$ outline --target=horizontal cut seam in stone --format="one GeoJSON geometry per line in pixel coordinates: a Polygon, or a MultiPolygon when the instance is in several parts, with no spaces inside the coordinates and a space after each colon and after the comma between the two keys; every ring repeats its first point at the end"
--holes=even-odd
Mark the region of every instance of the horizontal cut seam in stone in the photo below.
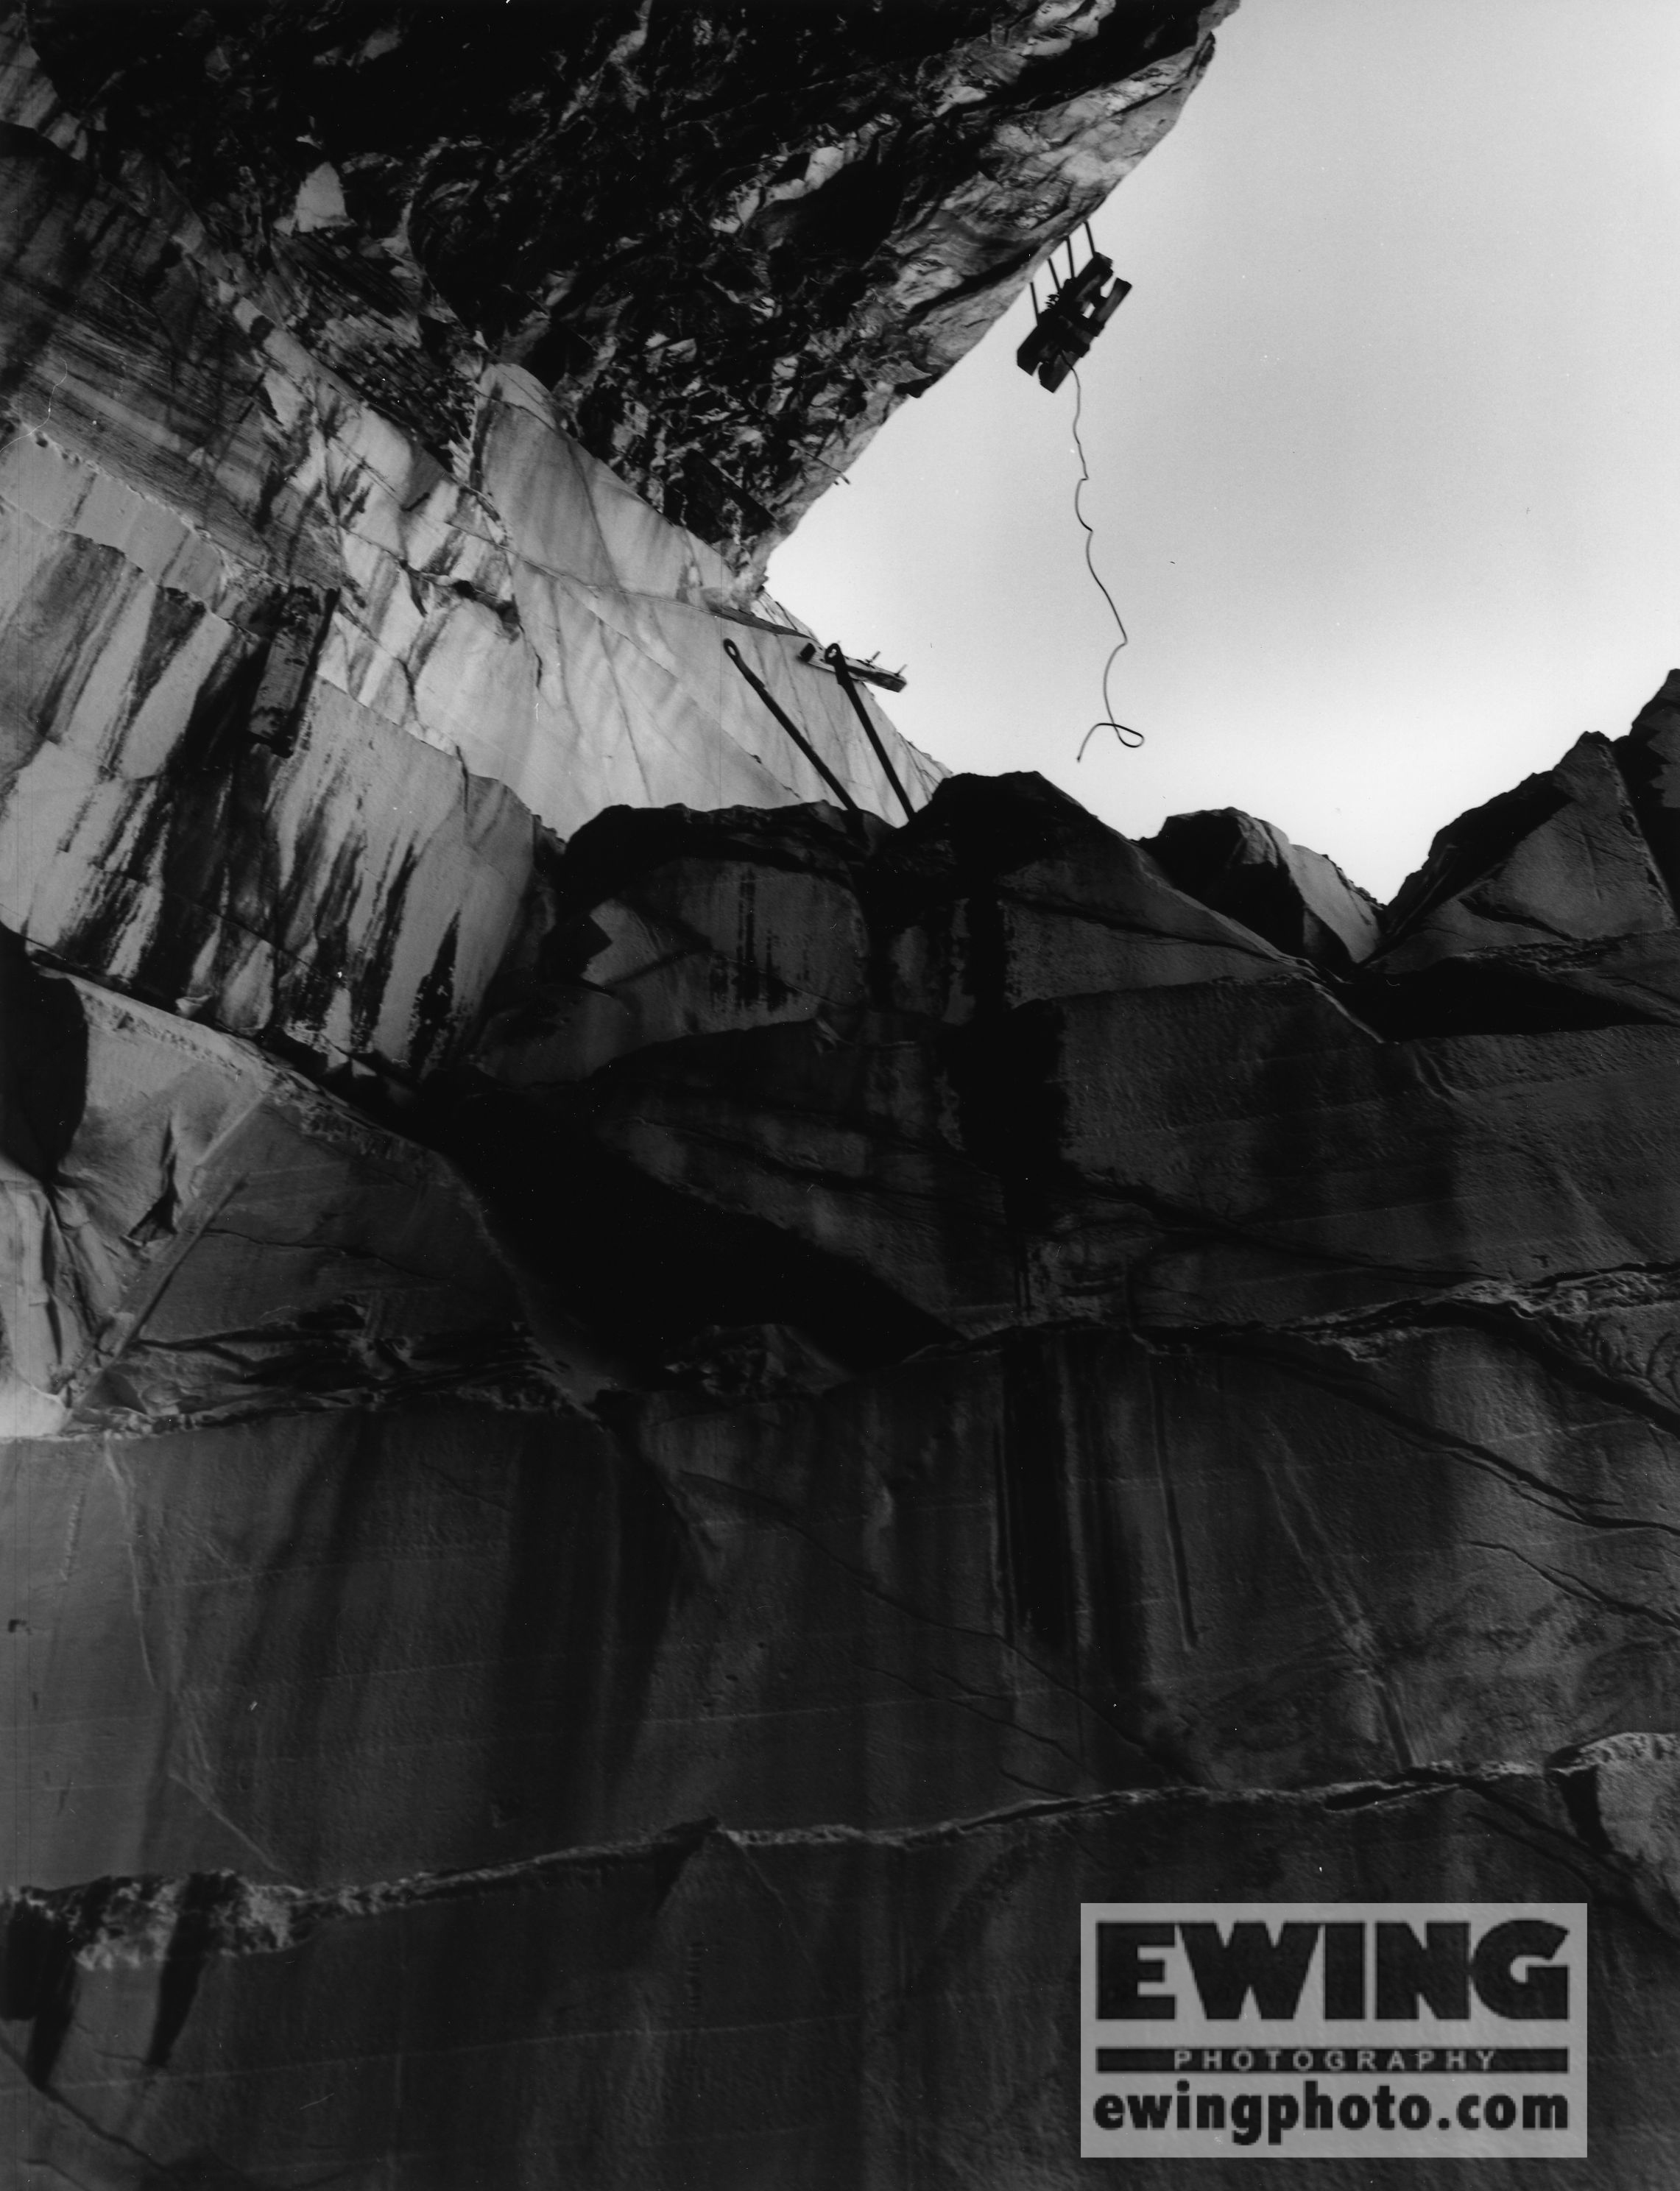
{"type": "MultiPolygon", "coordinates": [[[[1568,1273],[1529,1285],[1488,1279],[1442,1292],[1408,1296],[1374,1309],[1335,1311],[1273,1323],[1260,1319],[1175,1322],[1133,1312],[1122,1320],[1068,1314],[995,1325],[970,1335],[958,1334],[917,1350],[883,1369],[839,1377],[841,1386],[902,1367],[989,1352],[1012,1339],[1048,1340],[1100,1331],[1132,1338],[1152,1350],[1223,1349],[1248,1341],[1337,1344],[1366,1339],[1401,1343],[1478,1324],[1488,1312],[1579,1322],[1609,1306],[1659,1306],[1680,1300],[1680,1265],[1664,1264],[1568,1273]],[[1602,1287],[1620,1289],[1604,1300],[1564,1300],[1552,1307],[1547,1297],[1602,1287]]],[[[413,1381],[333,1386],[305,1399],[289,1389],[267,1406],[256,1398],[238,1404],[237,1420],[272,1420],[331,1409],[401,1410],[428,1380],[449,1373],[447,1363],[435,1372],[413,1364],[413,1381]]],[[[205,1410],[150,1418],[117,1409],[99,1422],[100,1432],[123,1439],[217,1425],[227,1420],[229,1403],[205,1410]]],[[[1625,1412],[1680,1431],[1680,1410],[1654,1406],[1616,1382],[1625,1412]]],[[[151,1342],[159,1352],[191,1354],[225,1340],[266,1337],[266,1326],[248,1333],[203,1335],[173,1342],[151,1342]]],[[[721,1406],[720,1412],[812,1397],[805,1387],[747,1395],[721,1406]]],[[[547,1356],[535,1345],[481,1365],[487,1374],[499,1366],[549,1369],[547,1356]]],[[[1668,1531],[1671,1526],[1643,1517],[1597,1516],[1583,1511],[1572,1517],[1595,1526],[1652,1527],[1668,1531]]],[[[548,1413],[530,1397],[504,1411],[548,1413]]],[[[483,1404],[481,1389],[463,1386],[463,1402],[483,1404]]],[[[474,1374],[473,1363],[464,1356],[455,1367],[464,1378],[474,1374]]],[[[1071,1290],[1113,1293],[1113,1282],[1071,1290]]],[[[72,1422],[65,1435],[85,1435],[72,1422]]],[[[416,1283],[438,1283],[416,1274],[416,1283]]]]}
{"type": "MultiPolygon", "coordinates": [[[[1637,1306],[1660,1306],[1680,1300],[1680,1262],[1651,1262],[1585,1267],[1528,1280],[1488,1276],[1466,1279],[1449,1287],[1375,1306],[1330,1311],[1273,1325],[1257,1320],[1176,1326],[1153,1325],[1151,1329],[1216,1336],[1247,1331],[1304,1335],[1335,1332],[1350,1336],[1373,1335],[1407,1324],[1409,1315],[1421,1313],[1432,1323],[1439,1316],[1464,1309],[1506,1310],[1519,1315],[1565,1317],[1637,1306]]],[[[1398,1277],[1410,1276],[1403,1266],[1370,1265],[1373,1271],[1387,1268],[1398,1277]]]]}
{"type": "Polygon", "coordinates": [[[269,1403],[239,1397],[187,1410],[148,1413],[135,1405],[78,1401],[70,1419],[59,1431],[37,1433],[36,1443],[70,1447],[94,1437],[123,1448],[164,1437],[309,1421],[325,1414],[391,1416],[441,1404],[545,1424],[560,1418],[585,1425],[595,1420],[570,1399],[541,1357],[534,1353],[472,1368],[402,1376],[387,1381],[308,1389],[299,1385],[288,1386],[269,1403]]]}
{"type": "Polygon", "coordinates": [[[0,1897],[0,1915],[14,1917],[26,1910],[68,1932],[73,1955],[88,1967],[164,1961],[192,1883],[195,1927],[203,1955],[274,1954],[299,1944],[322,1925],[338,1920],[377,1917],[400,1909],[511,1890],[574,1869],[612,1864],[675,1863],[678,1872],[711,1844],[749,1853],[804,1847],[914,1852],[979,1834],[1045,1823],[1072,1824],[1171,1803],[1219,1807],[1279,1805],[1304,1810],[1351,1809],[1456,1793],[1472,1795],[1518,1783],[1539,1789],[1565,1771],[1595,1770],[1597,1760],[1586,1756],[1571,1766],[1493,1761],[1470,1767],[1420,1766],[1392,1778],[1276,1788],[1216,1789],[1188,1786],[1120,1790],[1028,1803],[911,1829],[868,1829],[837,1824],[779,1829],[731,1828],[711,1817],[682,1824],[645,1839],[548,1852],[498,1866],[408,1875],[394,1881],[320,1890],[251,1881],[235,1873],[195,1874],[179,1878],[140,1875],[51,1890],[18,1887],[0,1897]]]}

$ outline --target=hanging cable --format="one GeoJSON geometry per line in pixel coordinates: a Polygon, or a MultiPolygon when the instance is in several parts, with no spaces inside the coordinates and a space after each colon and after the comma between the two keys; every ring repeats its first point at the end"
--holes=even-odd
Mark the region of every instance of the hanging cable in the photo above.
{"type": "Polygon", "coordinates": [[[1133,750],[1145,744],[1145,734],[1116,720],[1109,694],[1109,675],[1119,652],[1129,645],[1129,635],[1111,591],[1096,570],[1092,556],[1094,530],[1083,514],[1081,498],[1084,487],[1091,480],[1079,429],[1082,409],[1082,385],[1076,367],[1070,370],[1076,393],[1072,437],[1081,464],[1081,476],[1073,491],[1074,514],[1085,535],[1083,552],[1091,578],[1108,605],[1119,635],[1105,663],[1102,676],[1102,701],[1107,714],[1091,725],[1079,745],[1075,760],[1082,761],[1091,738],[1103,729],[1113,730],[1120,744],[1133,750]]]}

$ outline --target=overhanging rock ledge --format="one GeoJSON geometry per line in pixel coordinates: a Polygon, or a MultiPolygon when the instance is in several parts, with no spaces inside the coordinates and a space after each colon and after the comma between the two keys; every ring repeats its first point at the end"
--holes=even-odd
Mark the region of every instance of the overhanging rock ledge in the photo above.
{"type": "MultiPolygon", "coordinates": [[[[355,2191],[1022,2191],[1079,2184],[1076,1908],[1081,1899],[1589,1901],[1592,1908],[1591,2157],[1432,2167],[1428,2184],[1669,2191],[1680,2126],[1680,672],[1637,720],[1449,827],[1389,908],[1252,817],[1204,813],[1133,845],[1034,777],[952,777],[871,715],[910,808],[803,629],[756,587],[763,553],[903,394],[937,378],[1172,117],[1225,9],[1118,0],[846,8],[104,7],[42,0],[0,26],[0,1651],[5,1653],[0,2143],[20,2185],[181,2191],[333,2182],[355,2191]],[[806,742],[796,745],[723,651],[727,638],[806,742]]],[[[1324,2161],[1325,2191],[1364,2191],[1364,2164],[1324,2161]]]]}

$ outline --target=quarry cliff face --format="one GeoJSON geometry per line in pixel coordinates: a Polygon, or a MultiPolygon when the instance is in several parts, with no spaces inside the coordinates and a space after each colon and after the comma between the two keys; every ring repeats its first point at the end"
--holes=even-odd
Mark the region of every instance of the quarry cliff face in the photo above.
{"type": "MultiPolygon", "coordinates": [[[[1586,2158],[1391,2164],[1415,2181],[1667,2191],[1676,2137],[1680,1409],[1680,674],[1635,723],[1449,827],[1391,908],[1250,817],[1184,816],[1136,845],[1033,777],[948,777],[833,674],[812,635],[751,584],[754,560],[908,384],[941,371],[1174,111],[1218,8],[519,9],[470,33],[465,10],[34,6],[3,30],[0,428],[0,1649],[7,1653],[0,2142],[24,2185],[745,2191],[1003,2191],[1079,2182],[1080,1902],[1590,1903],[1592,2143],[1586,2158]]],[[[1128,2183],[1226,2182],[1228,2164],[1135,2159],[1128,2183]]],[[[1366,2185],[1364,2160],[1318,2160],[1330,2191],[1366,2185]]]]}

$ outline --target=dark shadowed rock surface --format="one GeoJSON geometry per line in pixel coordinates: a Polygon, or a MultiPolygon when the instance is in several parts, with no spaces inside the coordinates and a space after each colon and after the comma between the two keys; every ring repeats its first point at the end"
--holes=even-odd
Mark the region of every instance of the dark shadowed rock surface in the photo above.
{"type": "MultiPolygon", "coordinates": [[[[1239,2181],[1233,2161],[1080,2161],[1076,1919],[1080,1901],[1585,1902],[1591,1906],[1588,2156],[1387,2164],[1400,2184],[1669,2191],[1676,2143],[1680,1729],[1680,674],[1639,718],[1453,825],[1381,916],[1331,863],[1244,815],[1197,814],[1131,845],[1034,776],[949,778],[870,714],[912,814],[809,635],[738,573],[908,383],[942,370],[1175,109],[1217,7],[505,9],[470,34],[460,10],[68,7],[3,26],[0,576],[0,2148],[20,2190],[996,2191],[1239,2181]]],[[[1366,2164],[1318,2160],[1313,2180],[1369,2191],[1366,2164]]]]}
{"type": "MultiPolygon", "coordinates": [[[[1644,1848],[1629,1794],[1672,1795],[1675,1764],[1646,1755],[1558,1772],[1490,1771],[1331,1789],[1317,1796],[1110,1795],[898,1835],[749,1832],[697,1820],[635,1845],[581,1851],[536,1864],[329,1892],[260,1892],[225,1874],[182,1881],[117,1881],[13,1905],[37,1998],[58,2012],[30,2057],[0,2065],[1,2136],[71,2182],[148,2182],[102,2128],[112,2058],[150,2064],[123,2115],[122,2144],[189,2155],[175,2182],[375,2181],[396,2153],[403,2180],[431,2185],[681,2184],[972,2187],[1113,2181],[1156,2187],[1247,2181],[1234,2162],[1081,2164],[1068,2156],[1076,2105],[1076,1937],[1068,1913],[1142,1878],[1162,1899],[1198,1898],[1210,1877],[1252,1899],[1409,1898],[1421,1876],[1460,1901],[1592,1898],[1595,2022],[1590,2067],[1597,2107],[1619,2126],[1609,2173],[1556,2160],[1384,2165],[1385,2181],[1521,2190],[1599,2180],[1626,2191],[1666,2191],[1679,2124],[1672,2080],[1650,2074],[1666,2057],[1674,1941],[1671,1887],[1644,1848]],[[300,2150],[306,2120],[308,2162],[284,2174],[213,2173],[217,2154],[300,2150]],[[1577,1821],[1608,1795],[1605,1825],[1584,1841],[1577,1821]],[[448,1972],[447,1987],[416,1989],[415,1972],[448,1972]],[[230,2059],[262,2066],[231,2080],[230,2059]]],[[[1317,2160],[1312,2181],[1365,2191],[1370,2164],[1317,2160]]]]}
{"type": "MultiPolygon", "coordinates": [[[[159,1084],[154,1135],[214,1151],[168,1188],[135,1127],[92,1215],[113,1279],[97,1376],[61,1380],[54,1416],[7,1450],[18,1720],[14,1921],[60,1976],[48,2004],[23,2006],[15,2134],[55,2166],[122,2120],[151,2153],[345,2171],[441,2184],[476,2139],[510,2185],[570,2154],[587,2182],[1075,2182],[1071,1911],[1079,1898],[1591,1899],[1595,1925],[1594,2124],[1609,2163],[1545,2163],[1544,2181],[1660,2184],[1672,2127],[1645,2065],[1666,2043],[1677,1856],[1669,1738],[1675,1719],[1677,1368],[1676,1027],[1644,1012],[1525,1032],[1384,1036],[1325,975],[1170,886],[1151,860],[1030,777],[950,781],[900,830],[821,810],[608,812],[550,858],[478,1045],[391,1136],[208,1031],[167,1074],[142,1061],[178,1022],[61,979],[20,976],[14,1009],[80,1059],[83,1094],[24,1119],[40,1171],[101,1179],[110,1088],[159,1084]],[[377,2106],[334,2080],[371,2054],[403,2067],[377,2106]],[[218,1126],[240,1085],[242,1142],[218,1126]],[[113,2086],[100,2060],[151,2063],[113,2086]]],[[[1576,817],[1553,800],[1537,828],[1575,842],[1603,813],[1589,775],[1576,817]]],[[[1506,835],[1482,872],[1522,871],[1506,835]]],[[[1647,755],[1649,720],[1610,763],[1647,755]]]]}
{"type": "Polygon", "coordinates": [[[1143,846],[1178,887],[1267,937],[1281,949],[1341,975],[1369,956],[1380,940],[1380,908],[1324,856],[1293,845],[1277,827],[1230,809],[1173,817],[1143,846]]]}
{"type": "Polygon", "coordinates": [[[1619,743],[1589,733],[1558,764],[1441,831],[1423,868],[1407,881],[1386,917],[1387,942],[1353,992],[1358,1008],[1393,1033],[1590,1027],[1640,1021],[1673,1025],[1680,999],[1680,939],[1674,906],[1680,874],[1676,833],[1680,684],[1674,674],[1619,743]]]}

